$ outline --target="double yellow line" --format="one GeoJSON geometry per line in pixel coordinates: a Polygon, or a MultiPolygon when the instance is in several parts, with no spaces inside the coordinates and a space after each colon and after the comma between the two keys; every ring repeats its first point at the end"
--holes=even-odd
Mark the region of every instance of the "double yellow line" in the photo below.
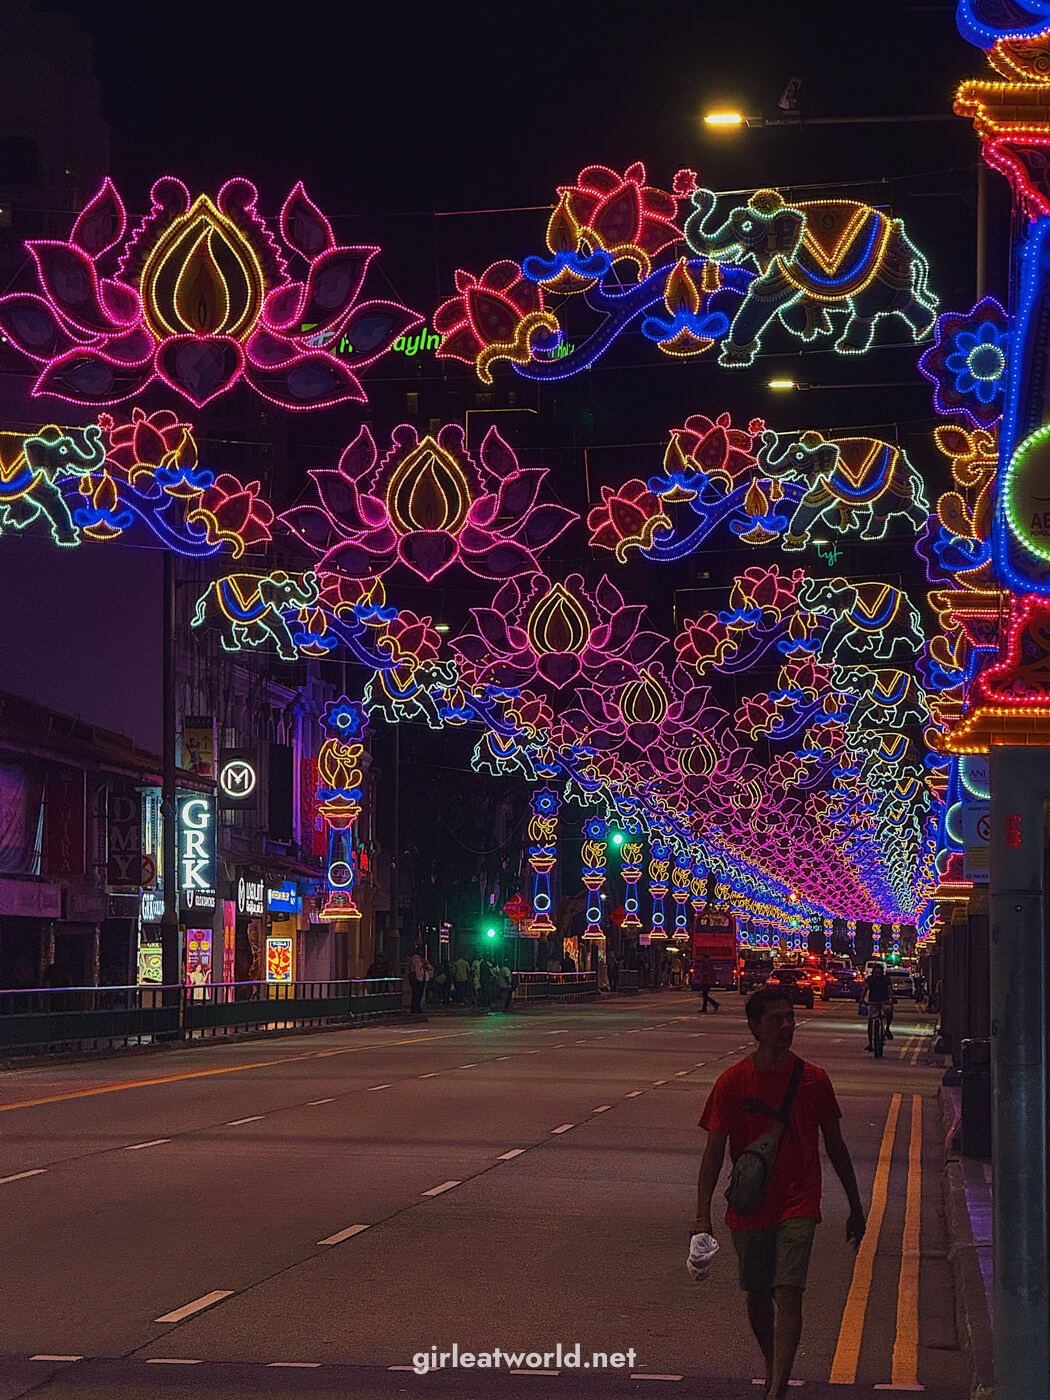
{"type": "MultiPolygon", "coordinates": [[[[918,1371],[922,1132],[922,1100],[920,1095],[912,1096],[905,1217],[900,1274],[898,1282],[895,1340],[890,1384],[875,1389],[919,1390],[918,1371]]],[[[865,1236],[858,1250],[829,1379],[832,1384],[853,1385],[856,1380],[864,1326],[873,1277],[875,1259],[884,1220],[892,1160],[903,1095],[895,1093],[891,1100],[880,1148],[865,1236]]]]}

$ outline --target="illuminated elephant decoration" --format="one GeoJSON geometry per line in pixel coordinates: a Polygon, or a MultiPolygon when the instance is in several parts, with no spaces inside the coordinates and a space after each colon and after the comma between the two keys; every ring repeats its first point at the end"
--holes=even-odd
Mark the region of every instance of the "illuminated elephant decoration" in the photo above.
{"type": "Polygon", "coordinates": [[[837,689],[858,697],[851,710],[846,727],[847,742],[852,744],[858,736],[879,733],[890,735],[899,734],[910,724],[929,725],[931,717],[925,694],[914,676],[898,669],[859,667],[833,669],[831,683],[837,689]]]}
{"type": "Polygon", "coordinates": [[[209,622],[217,623],[221,631],[221,646],[229,652],[274,642],[280,659],[294,661],[300,657],[290,624],[302,610],[317,604],[320,594],[318,578],[311,570],[299,575],[276,569],[271,575],[231,574],[212,582],[198,600],[191,627],[200,627],[209,622]]]}
{"type": "Polygon", "coordinates": [[[822,645],[822,655],[826,660],[841,659],[843,654],[889,662],[899,649],[917,656],[924,642],[919,614],[902,590],[877,582],[852,583],[841,579],[822,580],[807,578],[801,584],[798,596],[800,609],[829,615],[833,619],[822,645]]]}
{"type": "Polygon", "coordinates": [[[813,526],[820,520],[841,533],[858,525],[858,513],[865,514],[860,537],[866,540],[884,539],[891,516],[906,515],[917,534],[927,526],[930,508],[924,494],[922,478],[899,447],[867,436],[826,440],[820,432],[806,431],[794,437],[767,429],[762,432],[758,469],[773,478],[803,479],[808,488],[796,507],[781,546],[786,550],[801,550],[808,545],[813,526]]]}
{"type": "Polygon", "coordinates": [[[58,545],[73,546],[80,542],[79,533],[59,486],[61,479],[71,476],[85,477],[103,468],[106,452],[99,425],[90,425],[82,429],[65,429],[51,425],[22,441],[21,450],[10,465],[0,464],[0,534],[6,526],[21,530],[42,516],[49,523],[52,537],[58,545]]]}
{"type": "Polygon", "coordinates": [[[719,226],[712,222],[718,196],[701,188],[692,194],[694,211],[685,222],[685,238],[692,249],[718,263],[752,263],[760,274],[750,283],[718,356],[724,366],[750,366],[759,350],[762,336],[776,316],[787,331],[807,341],[833,332],[829,311],[844,311],[848,318],[835,348],[843,353],[863,353],[870,347],[879,317],[900,314],[918,342],[934,328],[938,302],[928,288],[928,264],[906,235],[903,223],[863,203],[843,200],[805,201],[790,206],[777,191],[764,188],[733,208],[719,226]]]}
{"type": "Polygon", "coordinates": [[[443,729],[447,717],[443,713],[445,693],[459,683],[458,667],[453,660],[417,660],[406,655],[403,663],[388,670],[378,671],[366,686],[363,697],[364,708],[371,717],[378,714],[388,723],[424,719],[432,729],[443,729]]]}

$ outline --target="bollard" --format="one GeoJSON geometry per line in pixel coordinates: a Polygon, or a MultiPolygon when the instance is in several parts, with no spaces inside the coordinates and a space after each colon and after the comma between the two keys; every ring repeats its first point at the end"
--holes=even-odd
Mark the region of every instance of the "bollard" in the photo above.
{"type": "Polygon", "coordinates": [[[961,1043],[961,1155],[991,1160],[991,1047],[989,1038],[964,1039],[961,1043]]]}

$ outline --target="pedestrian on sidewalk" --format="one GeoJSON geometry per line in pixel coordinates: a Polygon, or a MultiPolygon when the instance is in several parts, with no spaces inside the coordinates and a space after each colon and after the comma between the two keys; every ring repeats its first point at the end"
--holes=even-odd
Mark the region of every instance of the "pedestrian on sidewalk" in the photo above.
{"type": "Polygon", "coordinates": [[[786,1400],[790,1376],[801,1334],[803,1297],[816,1224],[820,1222],[821,1179],[818,1128],[828,1157],[846,1193],[849,1209],[845,1236],[858,1247],[866,1222],[852,1163],[840,1129],[841,1114],[829,1077],[823,1069],[801,1060],[791,1050],[795,1022],[793,1004],[774,987],[753,992],[745,1007],[749,1030],[757,1042],[755,1051],[722,1074],[712,1089],[699,1121],[709,1134],[699,1173],[697,1210],[693,1233],[713,1234],[710,1208],[728,1144],[734,1165],[746,1148],[756,1147],[778,1121],[782,1125],[766,1187],[745,1214],[730,1205],[725,1218],[737,1253],[740,1288],[746,1293],[748,1318],[765,1361],[766,1400],[786,1400]]]}
{"type": "Polygon", "coordinates": [[[469,999],[470,977],[470,963],[461,953],[452,964],[453,984],[453,999],[458,1004],[465,1004],[469,999]]]}
{"type": "Polygon", "coordinates": [[[706,1014],[709,1004],[713,1005],[715,1013],[719,1010],[720,1003],[710,994],[716,983],[716,975],[714,965],[710,957],[706,955],[702,957],[700,972],[700,986],[702,997],[701,1013],[706,1014]]]}
{"type": "Polygon", "coordinates": [[[423,945],[417,945],[411,957],[409,964],[409,980],[411,992],[411,1014],[423,1014],[423,999],[426,986],[426,972],[425,950],[423,945]]]}

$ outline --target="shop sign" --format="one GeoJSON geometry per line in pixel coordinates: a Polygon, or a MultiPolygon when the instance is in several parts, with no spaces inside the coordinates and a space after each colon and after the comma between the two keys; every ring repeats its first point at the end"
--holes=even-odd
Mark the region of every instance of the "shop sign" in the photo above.
{"type": "Polygon", "coordinates": [[[139,946],[137,954],[137,979],[139,985],[148,984],[162,984],[162,947],[160,943],[144,943],[139,946]]]}
{"type": "Polygon", "coordinates": [[[164,912],[164,899],[162,893],[152,890],[145,890],[142,895],[141,902],[141,919],[144,924],[161,923],[164,912]]]}
{"type": "Polygon", "coordinates": [[[5,878],[0,880],[0,914],[19,917],[50,919],[60,919],[62,911],[62,891],[60,886],[42,882],[5,878]]]}
{"type": "Polygon", "coordinates": [[[186,911],[214,909],[215,895],[216,840],[214,799],[199,794],[179,796],[177,806],[178,883],[181,903],[186,911]]]}
{"type": "Polygon", "coordinates": [[[964,877],[977,883],[989,883],[990,806],[988,802],[972,801],[961,803],[960,824],[964,853],[964,877]]]}
{"type": "Polygon", "coordinates": [[[292,983],[292,939],[288,937],[268,937],[266,941],[266,982],[271,983],[292,983]]]}
{"type": "Polygon", "coordinates": [[[266,911],[266,893],[264,879],[260,876],[255,876],[247,871],[240,876],[237,887],[237,911],[240,916],[249,919],[262,917],[266,911]]]}
{"type": "Polygon", "coordinates": [[[211,983],[212,951],[212,929],[195,929],[189,928],[186,933],[187,984],[193,986],[211,983]]]}
{"type": "Polygon", "coordinates": [[[267,908],[272,913],[298,913],[301,909],[301,900],[296,883],[292,881],[286,881],[274,886],[268,886],[266,893],[267,908]]]}
{"type": "Polygon", "coordinates": [[[210,717],[184,717],[182,732],[181,768],[200,777],[211,779],[215,778],[215,742],[214,719],[210,717]]]}
{"type": "Polygon", "coordinates": [[[258,757],[256,750],[224,750],[220,755],[218,782],[220,807],[224,810],[256,810],[258,803],[259,775],[258,757]]]}
{"type": "Polygon", "coordinates": [[[108,806],[108,834],[107,881],[109,885],[139,887],[142,883],[141,797],[137,791],[131,794],[110,791],[108,806]]]}

